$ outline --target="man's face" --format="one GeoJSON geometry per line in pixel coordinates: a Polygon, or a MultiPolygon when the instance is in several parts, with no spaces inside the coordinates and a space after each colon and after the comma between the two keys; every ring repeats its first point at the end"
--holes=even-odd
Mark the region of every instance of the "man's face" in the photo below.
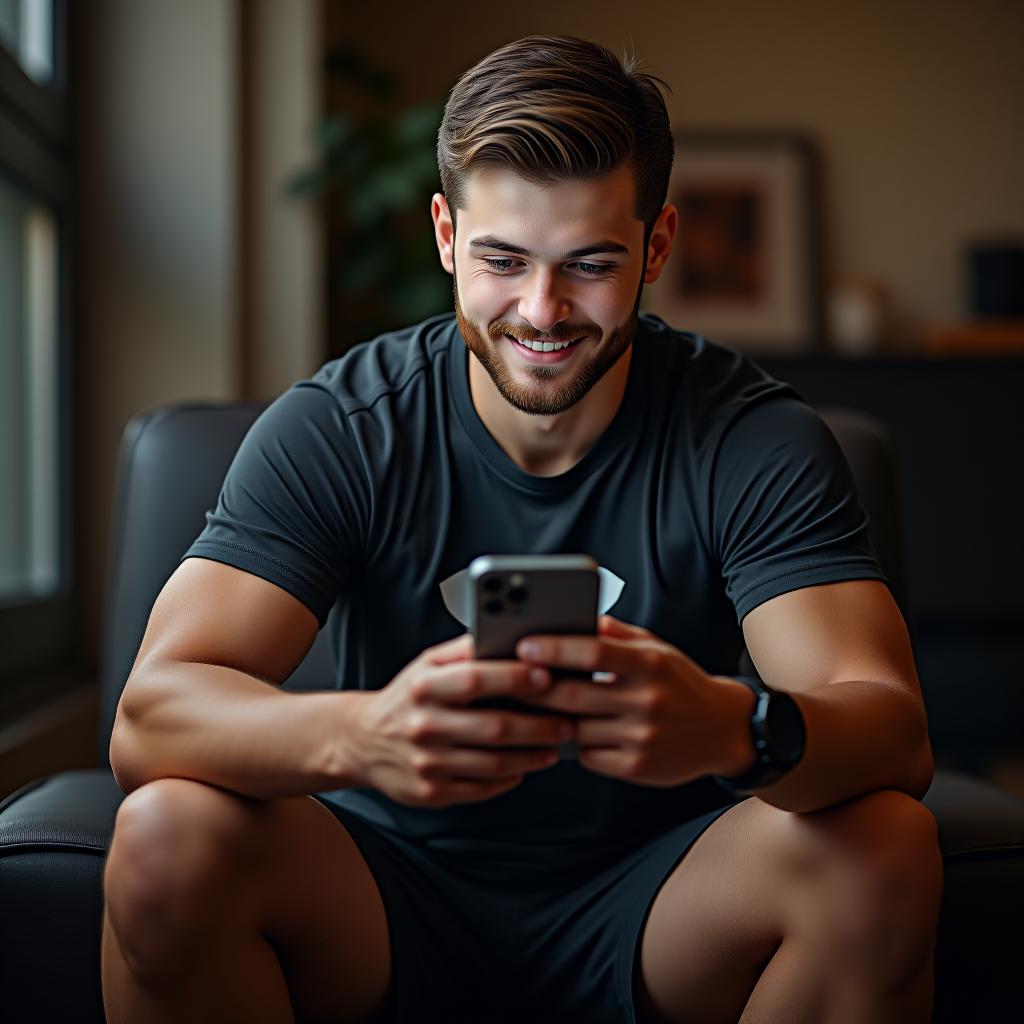
{"type": "Polygon", "coordinates": [[[504,168],[486,168],[473,173],[467,189],[467,208],[457,210],[457,233],[453,232],[444,197],[435,194],[432,210],[443,264],[453,275],[454,305],[459,331],[503,398],[523,413],[557,415],[577,404],[628,349],[635,335],[640,298],[647,265],[642,222],[634,218],[634,184],[627,167],[601,180],[569,180],[546,186],[533,184],[504,168]],[[534,352],[520,343],[538,341],[571,342],[566,349],[534,352]],[[582,255],[574,250],[596,248],[582,255]]]}

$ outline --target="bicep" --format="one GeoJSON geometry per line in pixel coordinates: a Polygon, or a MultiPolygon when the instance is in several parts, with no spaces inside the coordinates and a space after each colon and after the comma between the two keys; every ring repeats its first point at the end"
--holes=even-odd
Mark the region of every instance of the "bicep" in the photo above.
{"type": "Polygon", "coordinates": [[[181,563],[163,587],[154,604],[132,672],[143,662],[170,660],[217,665],[233,668],[279,686],[299,665],[314,642],[319,626],[315,615],[305,604],[276,584],[232,566],[200,557],[190,557],[181,563]]]}
{"type": "Polygon", "coordinates": [[[869,680],[893,686],[922,700],[907,626],[887,586],[877,580],[859,579],[805,587],[781,594],[755,607],[741,621],[748,652],[762,679],[770,686],[789,691],[806,692],[818,686],[845,680],[869,680]]]}

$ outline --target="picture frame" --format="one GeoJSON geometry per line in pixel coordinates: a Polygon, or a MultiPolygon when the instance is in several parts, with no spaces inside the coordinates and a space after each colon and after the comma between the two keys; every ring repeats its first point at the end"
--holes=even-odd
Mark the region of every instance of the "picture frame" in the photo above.
{"type": "Polygon", "coordinates": [[[826,341],[820,264],[817,153],[810,137],[787,131],[674,131],[676,150],[666,203],[676,207],[679,215],[673,248],[658,281],[645,285],[639,311],[656,314],[676,329],[692,331],[749,353],[780,354],[825,351],[826,341]]]}

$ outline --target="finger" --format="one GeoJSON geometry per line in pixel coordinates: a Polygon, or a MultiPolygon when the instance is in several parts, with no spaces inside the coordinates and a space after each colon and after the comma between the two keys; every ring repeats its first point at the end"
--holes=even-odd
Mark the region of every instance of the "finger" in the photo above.
{"type": "Polygon", "coordinates": [[[581,747],[578,755],[581,766],[596,773],[626,780],[631,774],[631,753],[621,748],[612,747],[586,748],[581,747]]]}
{"type": "Polygon", "coordinates": [[[421,774],[431,778],[456,778],[489,781],[500,780],[549,767],[558,762],[559,756],[557,750],[553,746],[526,750],[488,750],[460,747],[439,749],[434,756],[434,763],[422,769],[421,774]]]}
{"type": "Polygon", "coordinates": [[[575,736],[575,723],[567,716],[536,714],[525,712],[503,711],[485,709],[477,711],[438,708],[432,710],[420,725],[414,741],[427,744],[442,743],[463,745],[473,747],[552,747],[575,736]]]}
{"type": "Polygon", "coordinates": [[[581,670],[587,672],[602,671],[625,675],[649,674],[655,667],[655,648],[652,642],[635,638],[628,639],[609,636],[554,636],[534,635],[519,641],[516,651],[519,658],[527,662],[549,666],[581,670]]]}
{"type": "Polygon", "coordinates": [[[606,635],[625,638],[632,637],[654,637],[652,633],[645,628],[619,620],[607,613],[599,617],[598,621],[599,633],[606,635]]]}
{"type": "Polygon", "coordinates": [[[513,696],[537,691],[530,682],[530,666],[519,660],[470,659],[440,664],[422,675],[416,693],[420,700],[453,704],[465,704],[477,699],[489,696],[513,696]]]}
{"type": "Polygon", "coordinates": [[[466,632],[449,640],[428,648],[424,653],[428,662],[432,664],[445,664],[454,661],[464,660],[472,656],[474,649],[472,634],[466,632]]]}
{"type": "Polygon", "coordinates": [[[581,718],[576,725],[576,738],[580,748],[614,747],[632,749],[642,746],[645,741],[645,734],[649,727],[635,717],[626,714],[604,718],[581,718]]]}
{"type": "Polygon", "coordinates": [[[547,692],[536,694],[527,694],[520,698],[526,703],[573,715],[606,715],[617,716],[636,712],[636,697],[633,689],[584,679],[564,679],[553,684],[547,692]]]}

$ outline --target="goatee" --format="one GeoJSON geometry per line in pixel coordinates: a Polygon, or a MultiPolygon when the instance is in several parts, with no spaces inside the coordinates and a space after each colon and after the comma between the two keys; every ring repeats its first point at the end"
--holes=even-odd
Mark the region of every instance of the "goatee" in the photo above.
{"type": "Polygon", "coordinates": [[[557,340],[571,340],[583,336],[578,343],[583,349],[570,358],[580,366],[568,371],[559,366],[524,365],[523,370],[537,384],[533,387],[519,383],[509,370],[506,359],[514,357],[511,352],[504,356],[498,351],[510,344],[504,334],[530,341],[530,335],[524,334],[522,325],[496,321],[488,326],[490,337],[486,337],[464,316],[459,298],[456,275],[453,275],[453,297],[457,325],[466,345],[487,372],[501,396],[517,409],[527,414],[549,416],[561,414],[576,405],[612,367],[628,349],[635,338],[642,287],[638,291],[633,309],[626,321],[616,326],[603,342],[593,325],[582,327],[565,326],[547,336],[557,340]]]}

